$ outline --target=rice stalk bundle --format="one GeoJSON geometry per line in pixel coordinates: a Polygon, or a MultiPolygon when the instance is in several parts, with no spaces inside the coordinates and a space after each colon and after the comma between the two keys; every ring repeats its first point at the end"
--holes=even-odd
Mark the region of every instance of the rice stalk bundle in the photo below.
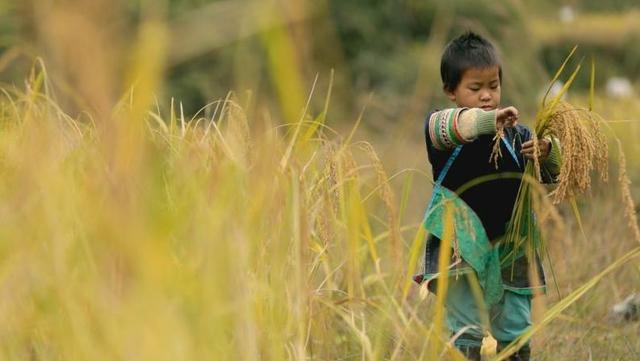
{"type": "MultiPolygon", "coordinates": [[[[545,244],[539,227],[548,220],[552,223],[553,234],[560,235],[563,225],[555,206],[564,201],[569,201],[582,231],[581,219],[576,202],[576,197],[589,192],[592,184],[592,177],[596,172],[605,183],[608,179],[608,143],[602,126],[607,126],[605,119],[590,109],[581,108],[562,100],[582,66],[578,65],[560,92],[547,102],[548,90],[535,119],[532,139],[537,151],[539,139],[545,138],[551,140],[552,151],[557,151],[561,161],[559,175],[552,180],[557,184],[555,188],[547,197],[545,190],[538,185],[543,179],[544,170],[539,159],[539,154],[535,152],[533,161],[527,163],[510,222],[505,237],[505,242],[510,243],[515,250],[524,250],[529,257],[533,257],[535,250],[545,250],[545,244]]],[[[622,195],[626,218],[635,238],[640,242],[640,232],[629,188],[630,182],[626,174],[625,157],[619,145],[619,184],[622,195]]],[[[551,85],[557,80],[576,48],[574,48],[551,81],[551,85]]],[[[595,69],[592,61],[590,103],[593,104],[595,69]]],[[[547,180],[551,175],[545,173],[547,180]]]]}

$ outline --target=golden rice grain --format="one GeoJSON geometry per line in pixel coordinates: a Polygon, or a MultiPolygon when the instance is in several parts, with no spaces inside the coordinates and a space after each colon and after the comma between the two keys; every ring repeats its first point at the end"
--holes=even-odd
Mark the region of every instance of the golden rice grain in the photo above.
{"type": "Polygon", "coordinates": [[[558,139],[562,148],[562,162],[556,190],[552,194],[555,205],[567,198],[587,192],[591,186],[591,174],[595,171],[601,174],[607,173],[608,144],[599,124],[601,120],[593,113],[561,101],[555,107],[549,114],[548,118],[541,120],[542,127],[541,132],[543,136],[550,135],[558,139]]]}

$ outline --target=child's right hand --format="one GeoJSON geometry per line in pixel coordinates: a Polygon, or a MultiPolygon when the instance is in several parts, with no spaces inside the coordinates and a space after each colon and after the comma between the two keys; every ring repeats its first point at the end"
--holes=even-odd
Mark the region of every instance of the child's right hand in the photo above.
{"type": "Polygon", "coordinates": [[[510,106],[505,108],[499,109],[497,110],[496,121],[496,129],[513,127],[517,124],[518,116],[518,111],[514,106],[510,106]]]}

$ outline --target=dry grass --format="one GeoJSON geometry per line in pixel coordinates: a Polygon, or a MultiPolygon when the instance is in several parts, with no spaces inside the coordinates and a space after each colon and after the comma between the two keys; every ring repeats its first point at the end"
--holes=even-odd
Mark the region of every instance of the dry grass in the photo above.
{"type": "MultiPolygon", "coordinates": [[[[333,131],[305,116],[296,124],[273,125],[268,117],[250,119],[232,97],[213,103],[190,120],[180,113],[178,104],[167,112],[137,112],[135,95],[120,103],[112,115],[143,127],[120,127],[117,134],[128,141],[113,142],[112,133],[64,113],[43,90],[49,87],[45,71],[36,70],[25,91],[5,92],[0,99],[0,155],[0,190],[3,218],[2,300],[0,314],[4,321],[0,354],[2,359],[306,359],[384,359],[457,358],[440,326],[434,328],[423,311],[426,303],[409,293],[403,276],[408,260],[395,195],[380,159],[370,144],[321,134],[333,131]]],[[[422,239],[416,231],[414,257],[421,249],[422,239]]],[[[403,228],[415,233],[417,225],[403,228]]]]}
{"type": "Polygon", "coordinates": [[[504,136],[504,128],[500,125],[496,128],[496,133],[493,139],[493,144],[492,151],[489,158],[489,162],[494,164],[494,166],[497,170],[498,166],[498,160],[502,157],[501,146],[501,141],[504,136]]]}
{"type": "MultiPolygon", "coordinates": [[[[106,359],[132,357],[139,359],[213,358],[256,359],[459,359],[442,330],[442,299],[421,298],[411,291],[410,276],[400,277],[410,260],[420,257],[423,234],[417,226],[402,226],[391,180],[371,144],[314,133],[303,142],[292,129],[333,131],[305,117],[300,123],[276,126],[267,118],[250,119],[232,98],[210,104],[210,109],[190,121],[174,112],[144,114],[142,132],[125,144],[139,152],[137,157],[109,150],[104,134],[91,123],[65,115],[43,91],[47,85],[44,73],[36,71],[26,91],[6,93],[1,102],[3,131],[0,137],[2,184],[4,259],[0,269],[5,284],[0,312],[6,321],[0,351],[5,359],[106,359]],[[414,235],[412,242],[403,239],[407,232],[414,235]]],[[[595,285],[592,269],[585,268],[571,284],[560,278],[562,292],[595,285]]],[[[563,320],[563,311],[577,306],[579,293],[559,304],[563,310],[545,316],[549,328],[563,320]]],[[[561,214],[547,203],[538,213],[542,224],[558,222],[561,214]]],[[[114,116],[132,117],[131,108],[122,102],[114,116]]],[[[597,264],[613,264],[619,252],[597,264]]]]}

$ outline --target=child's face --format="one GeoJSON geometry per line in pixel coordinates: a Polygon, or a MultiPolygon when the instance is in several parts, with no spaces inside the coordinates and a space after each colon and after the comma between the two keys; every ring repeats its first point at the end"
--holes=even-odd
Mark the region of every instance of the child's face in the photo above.
{"type": "Polygon", "coordinates": [[[444,90],[450,100],[456,103],[458,107],[481,108],[487,111],[496,109],[500,103],[501,91],[499,73],[499,66],[493,66],[485,68],[469,68],[463,73],[461,81],[453,92],[444,90]]]}

